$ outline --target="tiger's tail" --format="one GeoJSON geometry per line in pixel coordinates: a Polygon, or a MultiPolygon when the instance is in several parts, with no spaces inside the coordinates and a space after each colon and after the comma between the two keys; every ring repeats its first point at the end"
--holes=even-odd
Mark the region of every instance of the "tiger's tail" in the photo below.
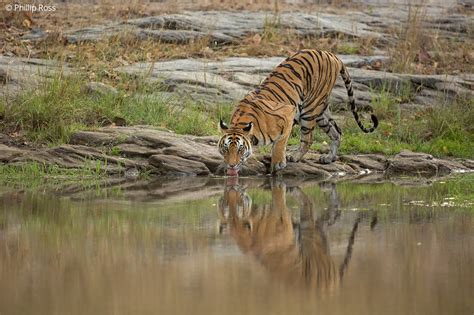
{"type": "Polygon", "coordinates": [[[348,72],[341,60],[342,68],[340,73],[345,85],[349,99],[349,103],[350,109],[353,114],[355,120],[362,131],[366,133],[371,133],[376,129],[378,125],[378,121],[377,117],[373,114],[373,110],[371,107],[371,118],[373,125],[372,127],[368,128],[365,127],[360,120],[360,118],[356,108],[353,93],[352,81],[348,72]]]}

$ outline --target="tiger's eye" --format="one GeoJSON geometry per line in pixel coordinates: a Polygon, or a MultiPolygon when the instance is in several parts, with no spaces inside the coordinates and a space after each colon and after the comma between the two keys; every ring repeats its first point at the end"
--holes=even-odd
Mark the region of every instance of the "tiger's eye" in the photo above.
{"type": "Polygon", "coordinates": [[[245,222],[243,225],[246,230],[251,231],[251,224],[249,222],[245,222]]]}

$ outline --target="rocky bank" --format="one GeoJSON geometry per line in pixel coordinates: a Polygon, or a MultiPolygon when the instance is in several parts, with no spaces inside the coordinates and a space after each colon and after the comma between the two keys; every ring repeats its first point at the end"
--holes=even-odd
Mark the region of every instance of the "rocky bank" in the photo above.
{"type": "MultiPolygon", "coordinates": [[[[224,176],[224,166],[216,147],[217,137],[200,137],[176,134],[168,131],[145,126],[133,127],[106,127],[91,131],[82,131],[74,133],[69,144],[52,148],[30,149],[10,146],[6,137],[0,139],[0,163],[15,165],[34,161],[64,168],[81,168],[88,163],[95,166],[99,161],[101,166],[107,173],[127,179],[136,179],[140,172],[146,172],[153,176],[165,177],[188,176],[224,176]]],[[[309,152],[305,160],[299,163],[291,163],[278,174],[287,177],[302,177],[323,179],[333,177],[358,177],[376,174],[386,176],[408,175],[413,176],[437,176],[460,172],[468,172],[474,170],[474,160],[460,159],[439,159],[427,154],[404,151],[393,157],[376,154],[341,155],[335,163],[324,165],[319,163],[319,153],[309,152]]],[[[265,175],[269,173],[270,155],[256,153],[240,171],[241,176],[265,175]]]]}

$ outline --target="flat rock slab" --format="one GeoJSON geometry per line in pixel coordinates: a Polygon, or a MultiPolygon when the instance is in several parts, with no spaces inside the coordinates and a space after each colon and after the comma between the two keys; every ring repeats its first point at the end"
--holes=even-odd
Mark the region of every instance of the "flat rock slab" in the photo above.
{"type": "MultiPolygon", "coordinates": [[[[227,44],[236,42],[251,33],[262,33],[269,27],[276,27],[280,31],[289,32],[294,35],[305,36],[340,34],[353,37],[383,37],[381,33],[372,30],[371,26],[362,21],[355,20],[348,16],[325,13],[312,14],[299,12],[284,12],[276,16],[271,12],[260,12],[208,11],[193,11],[176,14],[170,14],[134,19],[123,22],[95,26],[65,31],[64,36],[69,43],[98,41],[104,38],[121,34],[143,40],[154,40],[162,42],[183,43],[206,37],[211,43],[220,44],[227,44]]],[[[35,30],[23,36],[23,39],[38,40],[45,38],[47,33],[40,30],[35,30]]]]}
{"type": "Polygon", "coordinates": [[[17,94],[23,90],[28,89],[30,90],[38,86],[38,84],[59,76],[71,73],[70,69],[67,64],[52,60],[32,58],[25,58],[9,57],[0,55],[0,96],[8,96],[17,94]]]}
{"type": "MultiPolygon", "coordinates": [[[[106,127],[92,131],[82,131],[74,133],[69,144],[56,147],[31,150],[0,145],[0,162],[5,164],[20,165],[29,162],[35,162],[67,168],[99,167],[111,175],[118,175],[125,178],[132,178],[141,171],[147,172],[157,177],[196,176],[221,176],[225,174],[225,168],[216,146],[218,137],[198,137],[186,135],[180,135],[167,131],[145,126],[134,127],[106,127]]],[[[290,163],[279,175],[287,177],[301,177],[322,179],[332,177],[360,177],[375,173],[388,175],[433,176],[444,175],[456,172],[474,171],[474,161],[458,159],[439,159],[427,154],[404,151],[393,157],[387,157],[379,154],[343,155],[334,163],[325,165],[318,162],[320,155],[315,152],[310,152],[305,156],[305,160],[299,163],[290,163]]],[[[268,175],[270,170],[270,156],[256,153],[240,171],[241,176],[268,175]]]]}
{"type": "MultiPolygon", "coordinates": [[[[184,59],[147,63],[139,63],[117,68],[118,72],[142,78],[149,82],[157,82],[167,87],[167,91],[174,91],[176,94],[211,103],[216,103],[224,101],[231,102],[238,100],[261,83],[270,72],[285,58],[281,57],[259,58],[253,57],[232,57],[216,61],[200,59],[184,59]]],[[[382,71],[368,70],[361,67],[388,60],[383,56],[372,56],[338,55],[348,68],[352,78],[357,104],[362,107],[369,105],[373,98],[373,90],[384,88],[395,92],[410,89],[415,94],[412,99],[405,104],[411,106],[431,106],[439,104],[441,100],[451,99],[458,96],[463,95],[474,98],[474,74],[448,75],[417,75],[390,73],[382,71]]],[[[344,108],[347,103],[347,93],[342,79],[338,78],[336,85],[330,97],[330,103],[334,106],[344,108]]]]}
{"type": "Polygon", "coordinates": [[[0,163],[5,162],[7,162],[15,158],[15,157],[20,156],[24,153],[24,150],[18,149],[20,148],[12,147],[8,146],[4,144],[0,144],[0,163]]]}
{"type": "MultiPolygon", "coordinates": [[[[206,38],[212,43],[219,45],[237,42],[248,34],[263,33],[270,28],[275,31],[288,33],[295,36],[322,36],[343,34],[348,37],[365,37],[375,38],[386,41],[393,36],[390,28],[399,27],[402,22],[408,21],[409,11],[409,5],[394,8],[374,6],[369,10],[364,11],[350,11],[338,14],[323,12],[281,12],[277,14],[267,11],[252,12],[248,11],[196,11],[162,15],[133,19],[123,22],[99,25],[65,31],[63,35],[69,43],[85,42],[94,42],[111,36],[124,35],[140,40],[153,40],[161,42],[183,43],[202,38],[206,38]]],[[[450,14],[447,8],[435,10],[428,6],[425,15],[424,28],[436,30],[438,36],[455,37],[461,34],[468,34],[474,23],[468,14],[450,14]]],[[[49,34],[40,29],[35,29],[23,36],[24,40],[42,40],[49,34]]]]}

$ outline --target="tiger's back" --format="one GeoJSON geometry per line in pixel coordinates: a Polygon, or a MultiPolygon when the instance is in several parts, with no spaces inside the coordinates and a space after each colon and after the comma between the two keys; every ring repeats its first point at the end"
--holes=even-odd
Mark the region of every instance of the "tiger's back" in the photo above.
{"type": "Polygon", "coordinates": [[[310,107],[317,108],[320,114],[325,108],[316,106],[329,96],[343,65],[339,58],[335,55],[329,52],[313,50],[302,50],[287,58],[275,68],[258,88],[253,92],[246,96],[246,100],[256,96],[279,103],[291,104],[296,107],[300,111],[310,107]]]}

